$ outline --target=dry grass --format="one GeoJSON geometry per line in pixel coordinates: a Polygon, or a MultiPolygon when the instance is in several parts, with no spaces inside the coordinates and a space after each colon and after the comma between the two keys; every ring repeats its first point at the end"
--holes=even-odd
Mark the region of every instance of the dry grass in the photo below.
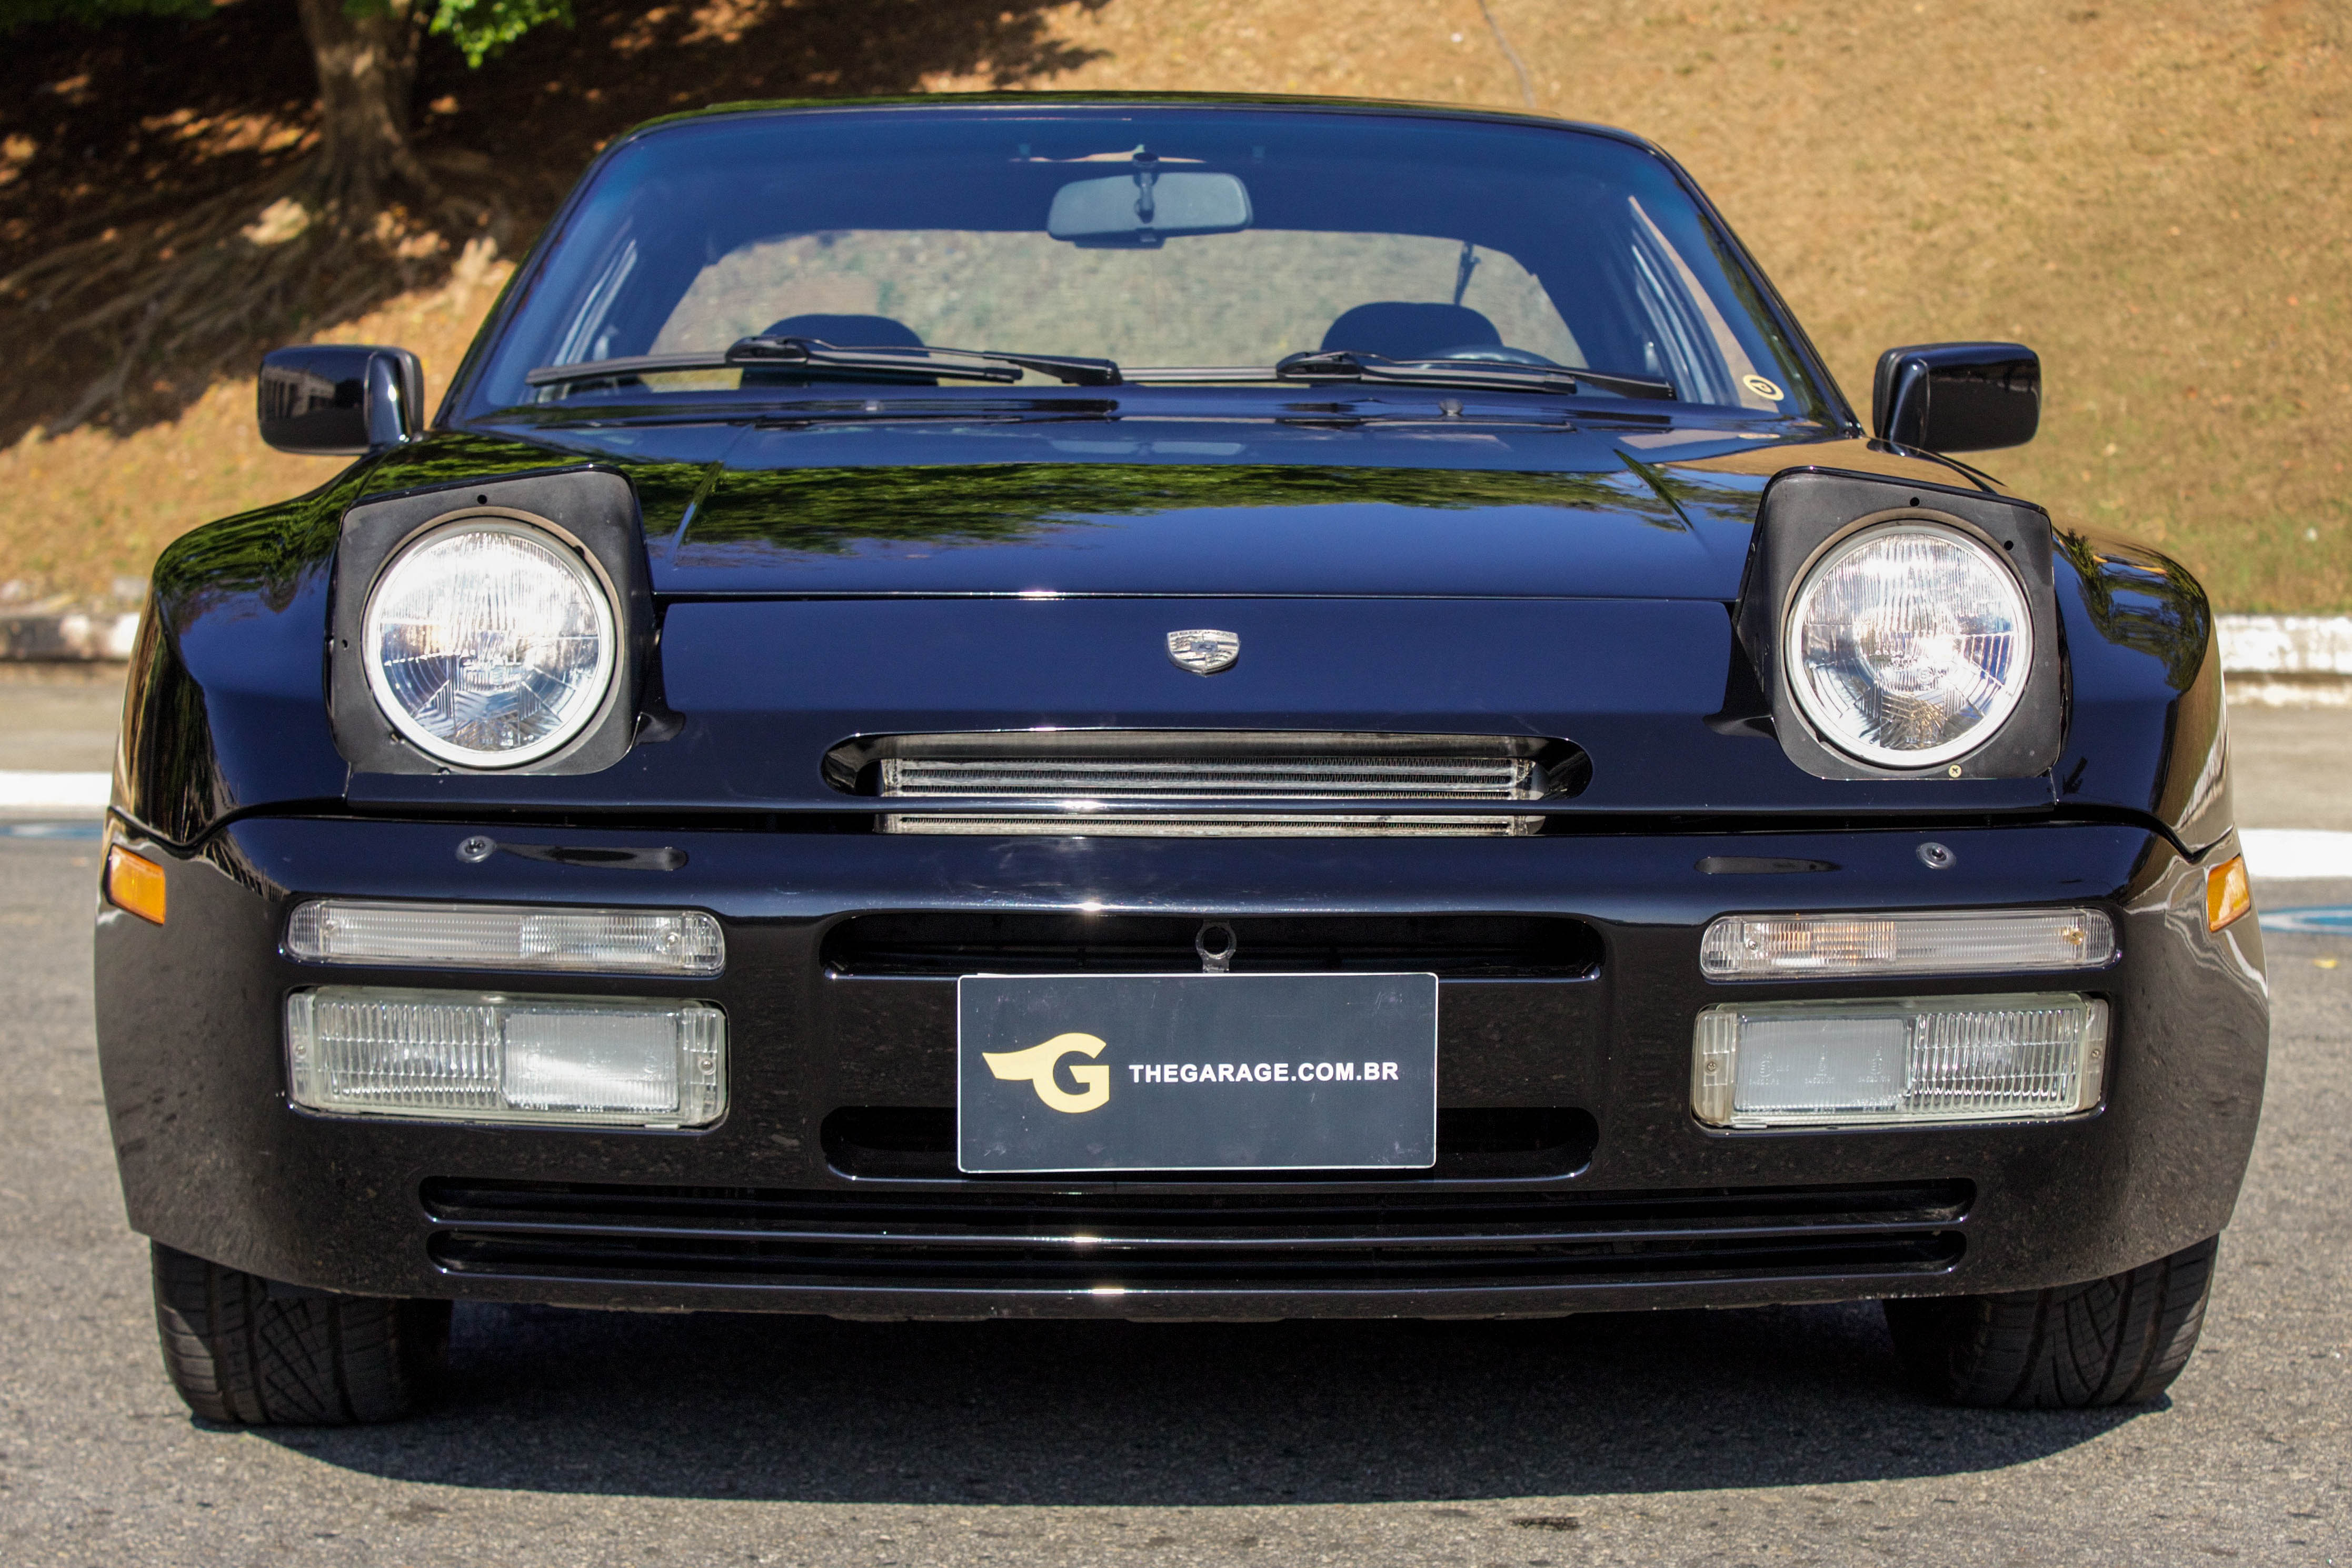
{"type": "MultiPolygon", "coordinates": [[[[1490,0],[1533,78],[1540,109],[1641,131],[1676,153],[1717,199],[1817,337],[1852,397],[1866,399],[1874,354],[1889,343],[2013,336],[2042,350],[2052,395],[2041,440],[1989,465],[2062,516],[2094,520],[2160,542],[2197,570],[2231,609],[2305,611],[2352,608],[2352,509],[2343,497],[2352,428],[2351,271],[2352,12],[2342,0],[1996,0],[1852,5],[1844,0],[1490,0]]],[[[1334,92],[1517,105],[1517,82],[1471,0],[1116,0],[1052,14],[1060,39],[1097,57],[1038,86],[1334,92]]],[[[92,592],[193,523],[316,482],[333,465],[266,455],[249,433],[250,383],[219,386],[177,422],[121,440],[87,433],[0,453],[0,577],[92,592]]],[[[491,290],[487,278],[398,304],[328,336],[404,341],[446,371],[491,290]]],[[[934,76],[935,89],[986,84],[934,76]]]]}
{"type": "MultiPolygon", "coordinates": [[[[218,382],[175,419],[120,437],[94,425],[46,440],[36,432],[0,456],[0,597],[15,601],[64,593],[86,601],[111,597],[117,578],[142,577],[157,553],[176,536],[205,521],[315,487],[341,469],[347,459],[295,456],[268,450],[256,434],[254,382],[218,382]]],[[[320,341],[389,343],[412,348],[425,360],[427,406],[432,406],[511,267],[478,246],[442,288],[401,297],[384,308],[316,335],[320,341]]]]}

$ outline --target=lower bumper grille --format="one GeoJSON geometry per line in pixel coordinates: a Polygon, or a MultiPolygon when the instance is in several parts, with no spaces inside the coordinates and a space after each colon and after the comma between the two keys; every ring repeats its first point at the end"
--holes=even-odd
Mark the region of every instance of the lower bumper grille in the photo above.
{"type": "Polygon", "coordinates": [[[1957,1224],[1974,1197],[1968,1182],[1621,1195],[1508,1194],[1039,1195],[976,1192],[905,1198],[772,1190],[436,1181],[425,1185],[432,1260],[450,1271],[553,1279],[948,1290],[1377,1290],[1929,1273],[1949,1269],[1965,1248],[1957,1224]]]}

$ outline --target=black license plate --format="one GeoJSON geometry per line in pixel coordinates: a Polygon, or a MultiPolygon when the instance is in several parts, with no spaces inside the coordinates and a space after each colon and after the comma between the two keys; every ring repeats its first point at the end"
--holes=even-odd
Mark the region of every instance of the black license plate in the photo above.
{"type": "Polygon", "coordinates": [[[1429,1168],[1435,1159],[1437,986],[1431,974],[1189,975],[969,977],[959,978],[959,1168],[969,1173],[1380,1168],[1429,1168]]]}

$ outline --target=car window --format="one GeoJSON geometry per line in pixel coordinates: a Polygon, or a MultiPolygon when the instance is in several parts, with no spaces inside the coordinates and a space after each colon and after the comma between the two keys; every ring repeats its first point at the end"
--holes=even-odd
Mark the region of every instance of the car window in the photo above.
{"type": "Polygon", "coordinates": [[[708,367],[551,383],[544,371],[644,355],[717,357],[747,337],[793,337],[848,348],[933,347],[1113,360],[1136,381],[1169,369],[1228,371],[1244,382],[1294,353],[1338,350],[1402,361],[1472,359],[1570,367],[1669,382],[1683,401],[1818,417],[1827,405],[1728,245],[1661,159],[1636,144],[1574,129],[1472,119],[1202,106],[1156,109],[879,109],[755,113],[685,121],[642,134],[603,162],[537,260],[460,398],[464,413],[526,403],[709,395],[765,396],[824,377],[708,367]]]}
{"type": "Polygon", "coordinates": [[[1080,248],[1041,233],[865,229],[767,237],[735,248],[701,270],[653,339],[651,353],[720,347],[792,317],[819,314],[878,316],[904,323],[926,343],[1109,358],[1137,367],[1270,364],[1286,354],[1318,350],[1330,326],[1349,308],[1371,300],[1450,300],[1487,318],[1502,341],[1570,366],[1587,364],[1573,334],[1534,276],[1510,256],[1433,236],[1260,230],[1192,236],[1154,247],[1080,248]],[[1467,254],[1466,287],[1454,292],[1467,254]]]}

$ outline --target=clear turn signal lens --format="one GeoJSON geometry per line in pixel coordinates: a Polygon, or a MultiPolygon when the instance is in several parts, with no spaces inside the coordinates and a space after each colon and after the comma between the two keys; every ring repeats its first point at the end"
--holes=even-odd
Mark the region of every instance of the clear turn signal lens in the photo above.
{"type": "Polygon", "coordinates": [[[706,977],[723,972],[725,942],[718,921],[702,912],[619,909],[571,909],[329,899],[302,904],[289,919],[285,948],[290,956],[313,963],[706,977]]]}
{"type": "Polygon", "coordinates": [[[1727,915],[1712,922],[1702,937],[1701,966],[1706,977],[1717,980],[1872,976],[1937,976],[2102,967],[2116,956],[2114,924],[2105,913],[2095,909],[2065,909],[1867,914],[1727,915]]]}
{"type": "Polygon", "coordinates": [[[2105,1000],[2061,994],[1727,1006],[1701,1011],[1695,1030],[1692,1089],[1694,1112],[1703,1123],[1733,1128],[2044,1119],[2077,1113],[2097,1104],[2103,1083],[2108,1015],[2105,1000]]]}
{"type": "Polygon", "coordinates": [[[286,1004],[289,1092],[294,1103],[328,1113],[596,1126],[694,1127],[718,1121],[726,1105],[726,1019],[719,1009],[705,1002],[571,997],[509,997],[362,988],[325,988],[294,994],[286,1004]]]}

